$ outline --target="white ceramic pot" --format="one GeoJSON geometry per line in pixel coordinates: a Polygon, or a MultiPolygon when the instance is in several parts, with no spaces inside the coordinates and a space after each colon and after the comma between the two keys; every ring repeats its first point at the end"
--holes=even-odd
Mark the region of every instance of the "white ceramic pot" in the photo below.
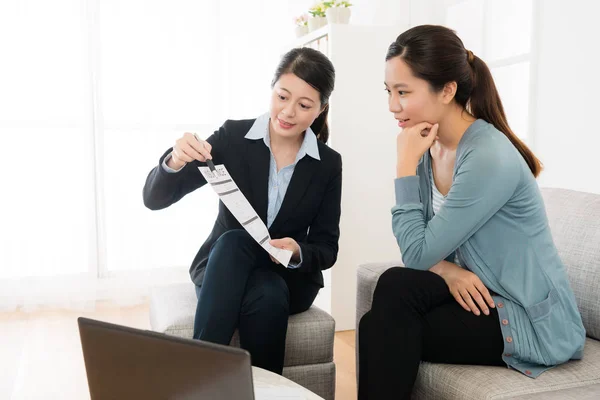
{"type": "Polygon", "coordinates": [[[346,7],[333,7],[326,10],[326,14],[328,22],[334,24],[348,24],[350,20],[351,12],[350,8],[346,7]]]}
{"type": "Polygon", "coordinates": [[[326,17],[310,17],[308,21],[308,26],[309,32],[311,32],[320,28],[326,25],[327,21],[326,17]]]}
{"type": "Polygon", "coordinates": [[[309,30],[308,26],[304,25],[302,26],[296,26],[295,30],[295,34],[297,38],[299,38],[305,35],[309,32],[309,30]]]}

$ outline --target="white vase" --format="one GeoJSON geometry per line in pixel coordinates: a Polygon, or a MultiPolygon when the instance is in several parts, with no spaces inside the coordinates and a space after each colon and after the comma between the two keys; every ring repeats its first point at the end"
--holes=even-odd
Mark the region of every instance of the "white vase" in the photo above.
{"type": "Polygon", "coordinates": [[[333,7],[326,10],[327,19],[330,24],[348,24],[350,19],[351,13],[350,8],[346,7],[333,7]]]}
{"type": "Polygon", "coordinates": [[[295,34],[297,38],[299,38],[305,35],[309,32],[309,30],[308,26],[304,25],[302,26],[296,26],[295,30],[295,34]]]}
{"type": "Polygon", "coordinates": [[[309,32],[311,32],[320,28],[326,25],[328,20],[324,17],[313,17],[308,19],[308,26],[309,32]]]}

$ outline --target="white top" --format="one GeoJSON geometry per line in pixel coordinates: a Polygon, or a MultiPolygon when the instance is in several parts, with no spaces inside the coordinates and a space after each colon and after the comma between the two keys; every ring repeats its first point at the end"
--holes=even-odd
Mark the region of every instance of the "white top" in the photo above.
{"type": "Polygon", "coordinates": [[[437,214],[440,208],[444,202],[446,198],[447,197],[441,194],[441,193],[436,186],[434,180],[432,167],[430,170],[430,178],[432,190],[432,206],[434,214],[437,214]]]}
{"type": "MultiPolygon", "coordinates": [[[[438,214],[437,213],[443,204],[447,196],[442,195],[438,189],[435,183],[433,175],[433,170],[434,169],[430,168],[430,178],[432,190],[432,206],[434,214],[438,214]]],[[[459,259],[459,254],[458,256],[459,250],[456,248],[454,260],[454,263],[462,267],[463,267],[459,259]]]]}

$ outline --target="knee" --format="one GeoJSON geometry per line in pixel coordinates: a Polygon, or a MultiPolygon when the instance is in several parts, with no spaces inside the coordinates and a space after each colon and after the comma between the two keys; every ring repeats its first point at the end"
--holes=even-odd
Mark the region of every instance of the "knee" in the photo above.
{"type": "Polygon", "coordinates": [[[268,286],[260,290],[260,295],[257,301],[260,310],[264,313],[269,313],[275,315],[282,315],[289,316],[289,296],[287,288],[271,287],[268,286]]]}
{"type": "Polygon", "coordinates": [[[404,267],[395,267],[387,270],[379,277],[375,290],[374,297],[391,300],[408,296],[419,286],[419,275],[424,272],[404,267]]]}
{"type": "Polygon", "coordinates": [[[257,256],[261,254],[260,247],[247,231],[238,229],[228,231],[221,235],[214,243],[209,254],[209,260],[216,257],[219,265],[229,265],[235,268],[241,266],[252,267],[257,256]]]}
{"type": "Polygon", "coordinates": [[[254,239],[250,235],[248,232],[242,229],[233,229],[235,230],[230,230],[224,233],[219,237],[215,243],[215,246],[225,246],[225,248],[229,248],[232,246],[238,246],[249,243],[255,243],[254,239]]]}
{"type": "Polygon", "coordinates": [[[359,321],[359,328],[358,326],[359,333],[363,333],[367,331],[369,326],[370,318],[370,311],[369,311],[363,315],[359,321]]]}
{"type": "Polygon", "coordinates": [[[252,315],[254,314],[267,315],[271,317],[285,317],[289,316],[289,291],[286,283],[279,275],[269,277],[263,276],[263,279],[253,279],[253,285],[248,289],[243,303],[242,312],[245,315],[252,315]]]}

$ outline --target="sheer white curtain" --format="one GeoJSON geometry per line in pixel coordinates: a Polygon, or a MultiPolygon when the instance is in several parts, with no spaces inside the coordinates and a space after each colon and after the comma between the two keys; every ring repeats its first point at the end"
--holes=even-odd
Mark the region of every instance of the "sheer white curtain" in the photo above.
{"type": "Polygon", "coordinates": [[[234,1],[202,0],[54,0],[3,0],[0,4],[0,140],[2,152],[0,211],[0,309],[31,308],[38,306],[89,307],[98,299],[138,302],[152,285],[188,280],[187,270],[193,256],[212,228],[218,201],[209,189],[202,189],[165,210],[153,212],[143,208],[141,192],[148,171],[157,164],[159,156],[185,131],[195,131],[205,138],[227,118],[251,118],[267,110],[271,78],[284,47],[294,39],[286,2],[274,0],[234,1]]]}

